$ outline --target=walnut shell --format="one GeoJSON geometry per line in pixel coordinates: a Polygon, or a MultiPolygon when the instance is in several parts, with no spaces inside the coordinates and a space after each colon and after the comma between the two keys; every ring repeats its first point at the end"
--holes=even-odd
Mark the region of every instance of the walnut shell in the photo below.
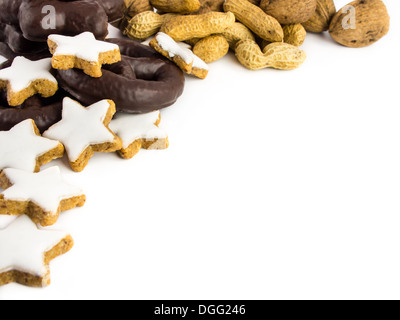
{"type": "Polygon", "coordinates": [[[302,24],[308,32],[319,33],[329,30],[330,23],[333,17],[337,13],[335,4],[333,0],[317,0],[317,6],[316,11],[312,18],[302,24]]]}
{"type": "Polygon", "coordinates": [[[331,22],[329,31],[333,39],[342,45],[356,48],[368,46],[378,41],[389,32],[390,24],[390,18],[385,4],[380,0],[356,0],[343,8],[334,16],[331,22]]]}

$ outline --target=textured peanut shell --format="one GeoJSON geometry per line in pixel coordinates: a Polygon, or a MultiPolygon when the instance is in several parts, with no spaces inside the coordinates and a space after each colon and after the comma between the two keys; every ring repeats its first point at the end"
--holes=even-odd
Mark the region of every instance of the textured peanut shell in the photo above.
{"type": "Polygon", "coordinates": [[[292,70],[298,68],[305,61],[306,57],[305,52],[292,45],[280,42],[273,43],[265,47],[262,52],[260,48],[256,42],[251,40],[241,40],[236,47],[236,56],[242,65],[251,70],[257,70],[270,67],[272,68],[284,70],[292,70]]]}
{"type": "Polygon", "coordinates": [[[262,10],[257,6],[252,4],[246,0],[226,0],[224,7],[225,12],[232,12],[238,20],[246,26],[257,35],[261,38],[268,41],[273,42],[282,42],[284,37],[282,28],[278,21],[273,17],[268,15],[262,10]]]}
{"type": "Polygon", "coordinates": [[[158,32],[163,24],[168,21],[177,14],[165,14],[161,15],[152,11],[146,11],[138,14],[129,21],[128,25],[124,31],[125,35],[134,40],[144,40],[152,36],[158,32]]]}
{"type": "Polygon", "coordinates": [[[390,24],[390,18],[385,4],[380,0],[356,0],[348,5],[355,7],[356,17],[356,24],[355,29],[343,29],[343,21],[346,20],[349,13],[342,8],[332,19],[329,31],[333,39],[342,45],[356,48],[368,46],[378,41],[389,32],[390,24]]]}
{"type": "Polygon", "coordinates": [[[255,5],[259,6],[260,5],[260,1],[262,0],[246,0],[249,2],[255,5]]]}
{"type": "Polygon", "coordinates": [[[241,23],[240,22],[236,22],[230,27],[225,30],[222,34],[226,39],[228,42],[231,49],[234,50],[236,46],[236,45],[240,40],[244,40],[249,39],[255,41],[255,37],[253,33],[245,26],[241,23]]]}
{"type": "Polygon", "coordinates": [[[128,24],[131,19],[138,14],[142,12],[149,11],[153,11],[153,9],[151,5],[149,0],[124,0],[126,9],[124,15],[119,24],[113,26],[119,27],[118,28],[122,31],[124,31],[128,24]]]}
{"type": "Polygon", "coordinates": [[[269,15],[273,16],[275,18],[282,24],[291,24],[302,23],[308,20],[312,17],[315,12],[316,8],[316,0],[261,0],[260,4],[260,8],[269,15]]]}
{"type": "Polygon", "coordinates": [[[150,0],[151,4],[157,9],[163,12],[172,13],[176,13],[185,14],[193,12],[200,9],[201,5],[200,1],[198,0],[150,0]]]}
{"type": "Polygon", "coordinates": [[[201,40],[197,42],[193,49],[193,53],[196,55],[206,63],[211,63],[220,59],[224,57],[229,51],[229,44],[225,37],[221,35],[212,35],[201,40]]]}
{"type": "Polygon", "coordinates": [[[298,48],[289,44],[285,43],[272,43],[264,48],[263,53],[268,59],[268,67],[283,70],[292,70],[297,68],[305,62],[306,58],[306,53],[298,48]]]}
{"type": "Polygon", "coordinates": [[[305,29],[302,25],[303,24],[290,24],[292,25],[287,25],[283,26],[284,36],[284,42],[292,45],[298,47],[302,45],[304,43],[307,33],[305,29]]]}
{"type": "Polygon", "coordinates": [[[260,48],[255,41],[249,40],[243,40],[238,42],[235,51],[236,56],[238,60],[242,65],[248,69],[252,70],[256,70],[263,69],[267,67],[267,59],[264,55],[260,48]]]}
{"type": "Polygon", "coordinates": [[[194,38],[203,38],[213,34],[221,33],[235,22],[235,16],[230,12],[226,13],[212,12],[207,14],[197,15],[175,16],[163,25],[160,31],[165,33],[178,42],[188,40],[194,38]]]}
{"type": "Polygon", "coordinates": [[[152,10],[152,7],[149,0],[124,0],[126,8],[127,8],[127,16],[128,14],[131,18],[132,17],[139,13],[152,10]]]}
{"type": "Polygon", "coordinates": [[[336,13],[336,8],[335,4],[333,0],[317,0],[317,5],[316,10],[312,18],[302,24],[308,32],[319,33],[329,30],[329,26],[331,21],[333,17],[336,13]]]}

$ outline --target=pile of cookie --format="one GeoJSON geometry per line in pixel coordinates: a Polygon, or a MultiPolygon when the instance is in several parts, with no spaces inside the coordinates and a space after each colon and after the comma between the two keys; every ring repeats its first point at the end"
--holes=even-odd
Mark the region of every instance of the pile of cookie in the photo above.
{"type": "Polygon", "coordinates": [[[161,119],[159,110],[173,105],[183,93],[186,73],[202,79],[207,77],[209,70],[208,64],[225,56],[231,48],[240,62],[251,71],[268,67],[285,70],[298,68],[307,59],[304,51],[298,48],[304,43],[307,32],[323,32],[329,30],[335,40],[347,46],[360,47],[375,43],[389,31],[389,17],[385,6],[381,0],[356,0],[350,4],[359,12],[354,18],[358,29],[344,28],[345,12],[336,10],[333,0],[71,0],[0,0],[0,55],[8,59],[0,68],[0,215],[15,215],[20,217],[0,232],[0,286],[12,282],[41,287],[50,284],[49,265],[51,260],[73,248],[73,240],[68,233],[45,230],[40,228],[56,224],[60,213],[84,205],[86,198],[82,190],[64,181],[59,168],[54,166],[42,171],[41,167],[60,157],[67,156],[72,170],[78,172],[84,170],[95,152],[117,152],[123,159],[130,159],[142,149],[164,149],[168,147],[168,135],[158,127],[161,119]],[[107,39],[109,23],[118,27],[130,38],[141,41],[151,38],[148,47],[130,39],[107,39]]]}
{"type": "MultiPolygon", "coordinates": [[[[16,3],[9,1],[0,1],[0,22],[6,31],[1,32],[1,54],[9,58],[0,67],[0,215],[20,216],[0,233],[0,285],[16,282],[24,285],[41,287],[50,284],[49,262],[54,258],[70,250],[73,245],[73,239],[68,233],[45,230],[44,227],[55,225],[61,212],[84,206],[87,198],[81,189],[66,182],[61,175],[59,167],[49,165],[47,169],[41,170],[42,166],[66,155],[72,171],[79,172],[85,169],[95,152],[116,152],[124,159],[131,159],[142,149],[166,149],[169,143],[167,134],[158,127],[161,120],[160,109],[173,105],[183,92],[185,80],[183,72],[174,64],[150,48],[128,39],[106,39],[108,24],[116,17],[122,18],[121,10],[107,12],[103,7],[107,0],[57,1],[21,0],[16,3]],[[44,4],[53,6],[57,13],[72,18],[57,22],[52,30],[44,29],[42,24],[47,12],[42,10],[44,4]],[[39,13],[32,19],[24,18],[27,9],[39,13]],[[68,16],[72,9],[75,14],[68,16]]],[[[111,0],[115,8],[125,7],[123,1],[111,0]]]]}
{"type": "Polygon", "coordinates": [[[153,36],[150,45],[165,56],[176,62],[186,73],[192,73],[203,79],[207,76],[207,66],[199,64],[199,60],[209,63],[219,60],[232,50],[241,64],[251,70],[270,68],[285,70],[292,70],[302,65],[306,58],[305,52],[298,48],[304,43],[307,32],[322,33],[328,30],[333,39],[344,46],[355,47],[363,47],[373,44],[389,32],[390,19],[385,4],[380,0],[357,0],[337,11],[334,0],[175,0],[127,0],[128,10],[119,26],[125,35],[133,39],[142,41],[153,36]]]}

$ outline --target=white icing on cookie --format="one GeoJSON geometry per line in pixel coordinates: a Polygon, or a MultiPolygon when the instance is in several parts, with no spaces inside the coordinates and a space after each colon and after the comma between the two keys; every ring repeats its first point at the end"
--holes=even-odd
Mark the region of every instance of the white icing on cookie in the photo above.
{"type": "Polygon", "coordinates": [[[114,142],[114,136],[103,123],[110,107],[108,100],[103,100],[92,105],[86,108],[81,105],[77,102],[69,98],[64,98],[63,103],[62,120],[51,127],[42,135],[48,138],[58,140],[63,143],[70,161],[73,162],[77,161],[84,151],[91,145],[101,144],[105,143],[114,142]]]}
{"type": "Polygon", "coordinates": [[[29,60],[24,57],[16,57],[10,67],[0,70],[0,80],[8,81],[12,91],[15,92],[19,92],[27,88],[36,80],[47,80],[56,84],[57,82],[53,75],[50,72],[51,68],[51,58],[41,59],[43,60],[33,61],[29,60]]]}
{"type": "Polygon", "coordinates": [[[171,59],[176,56],[181,57],[185,63],[189,65],[193,63],[193,67],[206,70],[210,70],[207,64],[197,56],[189,49],[187,44],[183,43],[178,43],[173,39],[165,33],[160,32],[155,36],[158,43],[163,50],[168,52],[171,59]]]}
{"type": "Polygon", "coordinates": [[[149,140],[163,139],[167,138],[166,132],[156,126],[155,124],[158,120],[160,116],[160,112],[158,111],[149,113],[136,115],[132,114],[128,114],[118,113],[111,122],[109,126],[112,131],[123,140],[123,148],[125,149],[129,147],[133,142],[140,139],[149,140]]]}
{"type": "Polygon", "coordinates": [[[21,216],[14,221],[6,228],[0,231],[0,273],[6,272],[11,270],[15,270],[32,274],[36,276],[45,276],[48,270],[44,262],[44,254],[52,249],[62,240],[69,236],[67,232],[59,231],[38,229],[36,225],[26,216],[21,216]]]}
{"type": "Polygon", "coordinates": [[[93,62],[97,62],[101,53],[109,52],[110,51],[119,50],[119,46],[115,44],[97,40],[93,34],[89,32],[85,32],[73,37],[60,35],[51,35],[47,38],[51,41],[57,44],[57,48],[53,56],[62,55],[74,56],[83,60],[93,62]]]}
{"type": "Polygon", "coordinates": [[[70,198],[82,196],[83,194],[82,190],[65,182],[62,178],[59,167],[51,167],[38,173],[32,173],[16,169],[5,169],[4,173],[12,185],[1,193],[6,201],[17,201],[26,202],[30,201],[34,203],[44,210],[47,214],[53,214],[57,213],[61,201],[70,198]]]}
{"type": "Polygon", "coordinates": [[[34,173],[37,161],[37,158],[53,149],[57,148],[60,142],[37,136],[34,130],[33,120],[29,119],[18,124],[8,131],[0,131],[0,171],[6,168],[14,168],[23,170],[34,173]]]}
{"type": "Polygon", "coordinates": [[[191,64],[193,61],[193,54],[189,49],[179,46],[171,37],[164,33],[160,32],[156,35],[156,39],[161,48],[169,53],[170,58],[177,56],[181,57],[185,62],[187,64],[191,64]]]}
{"type": "Polygon", "coordinates": [[[193,63],[192,67],[194,68],[206,70],[208,71],[209,69],[208,65],[201,59],[197,56],[193,54],[194,56],[193,63]]]}

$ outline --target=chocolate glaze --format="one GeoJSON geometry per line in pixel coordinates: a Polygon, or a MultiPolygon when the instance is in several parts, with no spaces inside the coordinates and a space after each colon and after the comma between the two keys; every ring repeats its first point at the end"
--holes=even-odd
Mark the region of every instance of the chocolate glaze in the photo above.
{"type": "Polygon", "coordinates": [[[73,36],[88,30],[93,33],[97,39],[104,39],[108,33],[108,23],[116,23],[121,20],[126,9],[124,0],[25,0],[0,0],[0,23],[11,25],[22,31],[25,38],[32,41],[46,42],[48,35],[53,33],[73,36]],[[56,29],[52,29],[46,30],[42,28],[42,20],[48,14],[42,12],[45,5],[50,5],[54,7],[56,11],[56,29]]]}
{"type": "Polygon", "coordinates": [[[60,86],[78,100],[87,105],[92,104],[100,100],[107,99],[113,100],[116,104],[117,111],[129,113],[145,113],[171,106],[182,95],[184,87],[185,79],[182,71],[174,64],[158,58],[154,58],[155,53],[152,49],[130,40],[111,39],[108,41],[119,44],[122,55],[122,62],[108,66],[103,66],[103,74],[101,78],[93,78],[84,74],[81,70],[74,69],[66,70],[57,70],[57,79],[60,86]],[[131,56],[127,56],[128,52],[131,56]]]}
{"type": "Polygon", "coordinates": [[[96,1],[58,1],[54,0],[50,1],[46,0],[22,0],[18,15],[20,27],[25,38],[32,41],[46,42],[49,34],[59,34],[73,36],[86,31],[92,32],[97,39],[105,39],[108,33],[108,17],[102,6],[96,1]],[[56,29],[44,29],[42,26],[42,20],[47,15],[42,13],[42,8],[47,5],[54,6],[56,13],[56,29]]]}
{"type": "Polygon", "coordinates": [[[17,26],[13,26],[8,24],[0,23],[0,42],[6,43],[13,52],[20,55],[36,53],[41,52],[48,50],[47,43],[43,42],[36,42],[30,41],[24,38],[21,31],[17,26]]]}
{"type": "MultiPolygon", "coordinates": [[[[46,58],[51,58],[52,56],[47,46],[44,51],[33,53],[27,53],[23,54],[23,56],[30,60],[34,61],[46,58]]],[[[5,43],[0,42],[0,55],[11,61],[16,57],[22,55],[16,53],[11,50],[9,46],[5,43]]],[[[0,64],[0,69],[4,68],[4,66],[0,64]]]]}
{"type": "Polygon", "coordinates": [[[124,55],[135,58],[145,57],[150,58],[162,59],[166,61],[170,61],[165,58],[153,49],[151,47],[143,45],[136,41],[131,40],[126,38],[122,39],[116,38],[110,38],[105,40],[107,42],[113,43],[119,46],[121,53],[124,55]]]}
{"type": "Polygon", "coordinates": [[[34,96],[26,100],[21,106],[15,107],[9,107],[6,98],[4,94],[0,94],[0,131],[8,130],[17,124],[27,119],[33,119],[41,132],[43,132],[55,123],[61,120],[62,106],[62,100],[67,94],[63,90],[59,90],[56,95],[50,98],[43,98],[38,96],[34,96]]]}
{"type": "Polygon", "coordinates": [[[9,24],[18,25],[19,23],[18,15],[19,9],[23,0],[0,0],[0,22],[9,24]]]}
{"type": "Polygon", "coordinates": [[[113,23],[121,19],[122,19],[123,16],[126,9],[125,5],[124,0],[89,0],[91,1],[95,1],[99,3],[103,8],[107,14],[109,23],[113,23]]]}
{"type": "Polygon", "coordinates": [[[13,59],[16,55],[9,47],[6,43],[0,42],[0,56],[2,56],[7,59],[13,59]]]}
{"type": "Polygon", "coordinates": [[[145,113],[161,109],[173,105],[182,94],[184,85],[184,76],[180,69],[173,65],[162,60],[151,58],[133,58],[122,55],[122,61],[118,63],[119,67],[118,74],[115,69],[110,70],[103,69],[103,74],[101,78],[93,78],[86,75],[81,71],[76,69],[62,70],[57,71],[57,79],[60,86],[74,97],[85,104],[89,105],[104,99],[110,99],[115,102],[117,111],[129,113],[145,113]],[[127,72],[130,68],[129,75],[127,77],[127,72]]]}
{"type": "MultiPolygon", "coordinates": [[[[0,131],[10,129],[21,121],[28,119],[33,119],[41,132],[46,130],[61,119],[62,101],[66,95],[84,104],[89,105],[103,99],[111,99],[115,101],[118,111],[132,113],[144,113],[165,108],[176,102],[183,92],[185,79],[182,71],[173,64],[163,58],[151,48],[128,39],[108,39],[108,41],[119,45],[122,55],[122,61],[115,64],[104,66],[102,77],[97,79],[89,77],[79,70],[75,69],[67,70],[55,70],[56,75],[60,88],[56,95],[50,98],[43,98],[37,95],[26,100],[23,105],[16,107],[9,106],[4,92],[0,93],[0,131]]],[[[11,51],[6,44],[0,42],[0,53],[10,60],[0,65],[0,69],[6,68],[10,66],[16,54],[11,51]]],[[[52,56],[47,52],[25,55],[28,59],[37,60],[52,56]]]]}

